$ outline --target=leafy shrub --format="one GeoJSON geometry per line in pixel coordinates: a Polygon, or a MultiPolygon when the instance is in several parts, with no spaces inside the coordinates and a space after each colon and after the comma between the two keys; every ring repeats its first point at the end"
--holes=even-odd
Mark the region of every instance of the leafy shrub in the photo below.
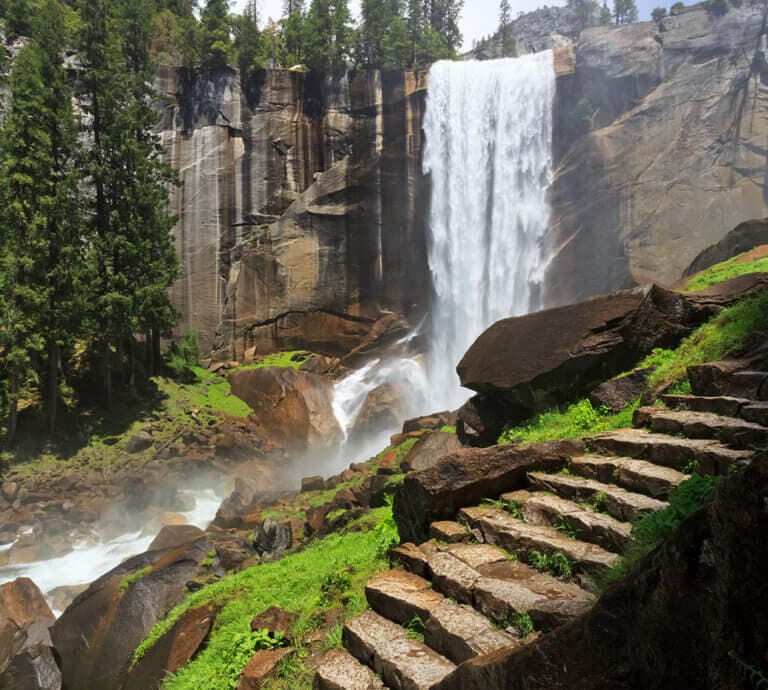
{"type": "Polygon", "coordinates": [[[560,552],[546,553],[533,549],[527,552],[527,559],[534,568],[548,572],[564,580],[568,580],[572,579],[574,570],[572,564],[566,556],[560,552]]]}
{"type": "Polygon", "coordinates": [[[424,641],[425,625],[424,621],[418,615],[414,615],[413,617],[406,626],[407,636],[410,639],[422,642],[424,641]]]}
{"type": "Polygon", "coordinates": [[[509,625],[517,630],[519,636],[523,639],[534,632],[534,626],[530,615],[526,612],[514,612],[509,619],[509,625]]]}
{"type": "Polygon", "coordinates": [[[681,11],[685,9],[685,4],[682,2],[676,2],[671,6],[670,10],[670,14],[674,16],[675,15],[680,13],[681,11]]]}
{"type": "Polygon", "coordinates": [[[189,332],[180,340],[172,343],[165,358],[165,366],[172,378],[179,380],[186,383],[192,383],[197,380],[197,376],[193,368],[199,365],[200,353],[197,335],[193,332],[189,332]]]}
{"type": "Polygon", "coordinates": [[[666,8],[662,7],[657,7],[652,10],[651,16],[654,21],[658,22],[666,16],[667,12],[666,8]]]}

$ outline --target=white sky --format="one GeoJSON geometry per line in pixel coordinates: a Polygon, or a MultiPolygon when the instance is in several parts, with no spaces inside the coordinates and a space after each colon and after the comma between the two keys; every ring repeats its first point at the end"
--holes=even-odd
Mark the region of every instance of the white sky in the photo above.
{"type": "MultiPolygon", "coordinates": [[[[497,27],[498,21],[498,0],[466,0],[461,22],[461,28],[464,38],[464,49],[470,48],[473,40],[493,33],[497,27]]],[[[513,18],[520,12],[528,12],[546,4],[551,5],[559,5],[566,4],[562,1],[552,0],[513,0],[511,4],[513,18]]],[[[283,0],[259,0],[260,12],[263,23],[270,17],[276,19],[281,16],[283,0]]],[[[350,0],[350,5],[356,16],[359,11],[360,0],[350,0]]],[[[234,0],[233,5],[239,9],[244,4],[243,0],[234,0]]]]}

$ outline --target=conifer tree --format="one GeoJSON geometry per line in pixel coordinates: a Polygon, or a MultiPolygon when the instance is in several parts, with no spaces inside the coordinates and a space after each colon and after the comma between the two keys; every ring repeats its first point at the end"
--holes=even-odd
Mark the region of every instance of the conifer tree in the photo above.
{"type": "Polygon", "coordinates": [[[304,0],[285,0],[284,7],[284,16],[281,21],[282,29],[282,65],[288,67],[303,63],[306,53],[304,49],[306,34],[305,29],[304,0]]]}
{"type": "Polygon", "coordinates": [[[256,0],[249,0],[246,5],[242,14],[237,19],[235,28],[236,34],[234,45],[238,56],[238,65],[240,69],[242,78],[246,78],[251,71],[260,67],[264,58],[264,42],[258,27],[259,16],[256,0]]]}
{"type": "Polygon", "coordinates": [[[201,47],[202,62],[205,67],[225,67],[232,44],[230,33],[229,7],[228,0],[207,0],[200,17],[201,47]]]}
{"type": "Polygon", "coordinates": [[[502,56],[508,57],[516,55],[516,43],[511,28],[511,12],[509,0],[501,0],[499,11],[499,35],[501,40],[502,56]]]}

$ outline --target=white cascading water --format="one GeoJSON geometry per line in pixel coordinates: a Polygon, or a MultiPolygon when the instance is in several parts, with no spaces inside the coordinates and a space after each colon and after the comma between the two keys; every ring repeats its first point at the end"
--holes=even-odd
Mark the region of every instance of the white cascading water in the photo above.
{"type": "Polygon", "coordinates": [[[553,175],[552,144],[552,110],[556,84],[551,50],[514,59],[435,63],[430,70],[424,131],[426,142],[423,160],[423,172],[431,174],[431,194],[429,263],[434,285],[431,350],[429,360],[432,409],[456,409],[469,395],[460,388],[455,368],[470,345],[489,326],[499,319],[530,312],[538,306],[539,289],[546,266],[542,243],[549,221],[548,189],[553,175]]]}

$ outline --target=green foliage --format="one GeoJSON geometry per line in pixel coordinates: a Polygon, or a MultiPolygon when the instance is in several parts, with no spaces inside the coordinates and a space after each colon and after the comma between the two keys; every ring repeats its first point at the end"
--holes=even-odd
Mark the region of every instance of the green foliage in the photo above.
{"type": "Polygon", "coordinates": [[[670,6],[670,14],[674,16],[680,12],[685,9],[685,4],[682,2],[676,2],[670,6]]]}
{"type": "Polygon", "coordinates": [[[515,629],[516,629],[521,639],[525,638],[534,632],[535,628],[530,615],[526,612],[513,612],[509,619],[509,625],[515,629]]]}
{"type": "Polygon", "coordinates": [[[754,259],[747,259],[750,253],[745,253],[715,265],[697,274],[689,279],[685,286],[685,290],[689,292],[699,291],[721,282],[746,274],[762,272],[768,272],[768,256],[754,259]]]}
{"type": "Polygon", "coordinates": [[[607,502],[607,497],[606,493],[602,491],[597,491],[592,497],[589,503],[594,510],[601,512],[606,512],[607,502]]]}
{"type": "MultiPolygon", "coordinates": [[[[229,638],[229,643],[226,648],[222,650],[222,655],[219,661],[223,674],[223,678],[238,678],[244,667],[256,651],[264,649],[274,649],[283,646],[283,633],[278,633],[273,637],[267,629],[252,631],[246,628],[233,633],[229,638]]],[[[225,687],[235,687],[235,685],[229,685],[225,687]]]]}
{"type": "Polygon", "coordinates": [[[119,584],[119,592],[126,592],[133,584],[143,578],[152,571],[152,566],[147,566],[123,577],[119,584]]]}
{"type": "Polygon", "coordinates": [[[194,382],[198,379],[194,368],[199,366],[200,353],[198,339],[196,333],[190,331],[182,339],[172,343],[166,356],[165,361],[165,366],[173,378],[186,382],[194,382]]]}
{"type": "Polygon", "coordinates": [[[558,551],[547,553],[534,549],[530,549],[526,555],[526,560],[534,567],[539,570],[549,572],[557,577],[567,581],[572,579],[574,571],[572,564],[566,556],[558,551]]]}
{"type": "MultiPolygon", "coordinates": [[[[338,575],[345,571],[349,576],[349,587],[344,594],[344,613],[346,617],[357,615],[366,608],[364,584],[374,574],[388,567],[388,561],[380,556],[380,538],[382,530],[389,532],[390,528],[379,529],[380,525],[391,519],[391,509],[383,508],[375,510],[349,527],[349,532],[333,534],[314,542],[303,550],[272,563],[262,564],[223,578],[191,594],[151,631],[149,638],[136,650],[135,659],[141,658],[163,633],[169,630],[185,611],[212,602],[222,606],[207,646],[187,665],[165,681],[165,690],[198,690],[202,688],[235,688],[243,667],[253,652],[254,638],[247,632],[251,619],[272,604],[300,614],[293,633],[306,635],[321,624],[325,604],[336,609],[338,600],[326,604],[328,597],[322,586],[332,582],[339,583],[338,575]],[[238,650],[237,659],[233,659],[234,650],[238,650]]],[[[304,678],[307,674],[303,657],[300,653],[286,670],[286,677],[304,678]]]]}
{"type": "Polygon", "coordinates": [[[505,430],[499,438],[499,443],[519,442],[527,444],[566,438],[580,438],[586,435],[631,426],[632,416],[639,403],[634,403],[618,413],[612,413],[606,408],[595,409],[588,399],[584,399],[569,406],[563,411],[552,410],[541,413],[524,426],[515,427],[505,430]]]}
{"type": "Polygon", "coordinates": [[[667,14],[667,9],[663,7],[657,7],[652,10],[651,15],[652,19],[657,22],[661,21],[667,14]]]}
{"type": "Polygon", "coordinates": [[[210,567],[214,562],[218,553],[214,550],[210,550],[206,555],[206,556],[201,563],[201,566],[206,567],[210,567]]]}
{"type": "Polygon", "coordinates": [[[587,126],[591,126],[592,119],[595,113],[595,109],[591,101],[585,96],[580,98],[573,110],[572,115],[573,119],[587,126]]]}
{"type": "Polygon", "coordinates": [[[619,579],[631,571],[642,558],[662,544],[686,519],[711,502],[721,477],[695,474],[687,480],[681,483],[670,498],[668,507],[640,518],[633,526],[631,541],[621,562],[609,570],[603,577],[601,585],[605,586],[619,579]]]}
{"type": "Polygon", "coordinates": [[[418,641],[424,643],[425,624],[419,615],[414,615],[412,619],[408,623],[406,627],[406,634],[409,639],[418,641]]]}
{"type": "Polygon", "coordinates": [[[569,538],[574,539],[578,536],[576,531],[566,518],[562,516],[559,516],[554,526],[557,530],[569,538]]]}
{"type": "Polygon", "coordinates": [[[755,666],[747,663],[738,656],[734,650],[730,650],[728,654],[729,658],[737,665],[741,674],[752,686],[756,690],[768,690],[768,676],[755,666]]]}
{"type": "MultiPolygon", "coordinates": [[[[764,292],[744,299],[716,315],[692,334],[674,351],[657,351],[654,371],[650,377],[649,382],[652,386],[678,381],[684,378],[688,366],[714,361],[738,354],[746,348],[753,333],[768,330],[768,292],[764,292]]],[[[650,360],[646,360],[640,366],[646,365],[650,360]]]]}
{"type": "Polygon", "coordinates": [[[616,24],[627,24],[637,21],[638,15],[637,6],[635,0],[613,0],[614,11],[613,13],[616,24]]]}
{"type": "Polygon", "coordinates": [[[324,605],[328,605],[334,601],[341,600],[352,586],[351,572],[347,569],[330,573],[323,578],[320,588],[322,593],[321,600],[324,605]]]}

